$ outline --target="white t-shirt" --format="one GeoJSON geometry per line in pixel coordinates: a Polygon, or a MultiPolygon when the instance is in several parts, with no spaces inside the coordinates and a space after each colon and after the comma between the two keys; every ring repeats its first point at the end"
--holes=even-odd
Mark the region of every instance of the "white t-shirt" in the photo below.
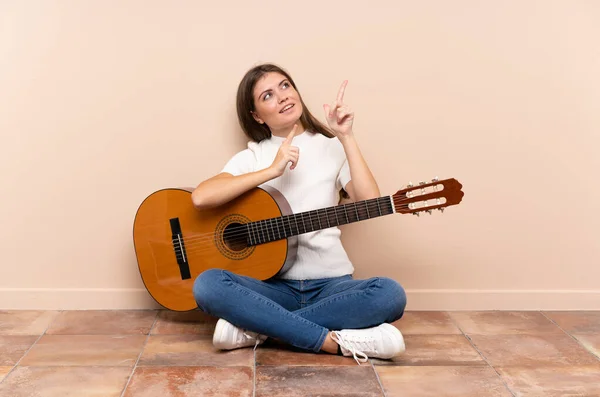
{"type": "MultiPolygon", "coordinates": [[[[343,147],[337,138],[329,138],[321,134],[307,131],[294,137],[291,145],[299,148],[299,159],[295,170],[289,170],[289,164],[281,176],[263,183],[280,191],[289,203],[293,213],[308,211],[337,205],[339,200],[339,190],[346,187],[351,178],[348,164],[343,147]]],[[[298,249],[295,263],[286,272],[279,275],[280,278],[296,280],[317,279],[342,276],[353,273],[354,269],[340,240],[341,232],[337,226],[329,228],[298,235],[298,249]]],[[[284,138],[273,136],[258,143],[252,141],[248,143],[248,148],[232,157],[222,170],[235,176],[267,168],[272,164],[284,138]]]]}

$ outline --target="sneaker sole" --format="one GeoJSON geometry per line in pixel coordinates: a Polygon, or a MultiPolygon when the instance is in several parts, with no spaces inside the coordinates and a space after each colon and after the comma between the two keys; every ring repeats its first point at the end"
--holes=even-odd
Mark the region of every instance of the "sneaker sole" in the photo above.
{"type": "Polygon", "coordinates": [[[405,346],[404,339],[401,332],[394,326],[390,324],[386,323],[380,325],[380,328],[381,327],[387,331],[397,336],[396,340],[397,340],[401,341],[395,345],[394,353],[388,357],[384,357],[387,358],[392,358],[398,355],[399,355],[405,351],[405,346]]]}

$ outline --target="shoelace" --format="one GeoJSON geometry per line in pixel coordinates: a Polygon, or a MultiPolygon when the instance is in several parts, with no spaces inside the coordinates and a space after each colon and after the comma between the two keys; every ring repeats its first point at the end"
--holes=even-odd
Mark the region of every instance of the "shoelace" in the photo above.
{"type": "Polygon", "coordinates": [[[361,339],[355,341],[346,339],[341,333],[337,331],[333,331],[331,337],[335,341],[342,347],[353,353],[351,354],[360,367],[362,361],[363,363],[368,361],[368,356],[361,350],[363,350],[360,345],[367,347],[368,340],[359,340],[361,339]]]}
{"type": "Polygon", "coordinates": [[[256,339],[254,349],[253,347],[253,351],[255,351],[260,343],[261,341],[258,335],[254,336],[251,335],[246,332],[243,332],[243,336],[248,339],[252,339],[254,338],[256,339]]]}

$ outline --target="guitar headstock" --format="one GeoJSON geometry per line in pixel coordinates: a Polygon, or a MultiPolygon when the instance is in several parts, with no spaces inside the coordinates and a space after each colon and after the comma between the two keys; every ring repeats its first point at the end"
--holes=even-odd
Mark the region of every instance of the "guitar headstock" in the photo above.
{"type": "Polygon", "coordinates": [[[430,183],[422,182],[415,186],[410,183],[407,187],[399,191],[392,196],[396,212],[405,214],[412,213],[417,216],[422,212],[427,212],[431,214],[433,209],[437,209],[443,212],[444,208],[453,205],[460,204],[465,193],[461,191],[462,185],[455,179],[451,179],[439,180],[435,177],[430,183]]]}

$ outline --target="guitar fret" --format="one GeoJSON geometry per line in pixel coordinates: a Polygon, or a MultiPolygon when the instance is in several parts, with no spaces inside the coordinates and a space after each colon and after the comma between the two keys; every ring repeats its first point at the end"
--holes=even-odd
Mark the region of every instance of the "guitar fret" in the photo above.
{"type": "Polygon", "coordinates": [[[265,231],[263,225],[262,227],[262,222],[264,221],[260,221],[259,224],[259,228],[261,233],[262,241],[263,243],[267,241],[266,240],[264,236],[265,235],[265,231]]]}
{"type": "Polygon", "coordinates": [[[317,218],[319,225],[319,229],[322,229],[320,217],[318,211],[319,210],[316,210],[317,218]]]}
{"type": "Polygon", "coordinates": [[[257,240],[254,236],[254,232],[253,227],[254,222],[250,222],[252,223],[249,223],[250,230],[250,234],[253,240],[255,245],[257,244],[257,240]]]}
{"type": "Polygon", "coordinates": [[[280,239],[286,237],[285,232],[284,218],[282,217],[278,218],[282,223],[281,229],[280,229],[278,224],[277,223],[278,234],[280,239]],[[282,233],[283,231],[283,235],[282,233]]]}
{"type": "Polygon", "coordinates": [[[335,207],[333,208],[336,219],[337,225],[341,225],[340,224],[337,214],[337,211],[335,207]]]}
{"type": "Polygon", "coordinates": [[[250,234],[250,224],[246,224],[247,232],[247,234],[249,238],[249,244],[250,246],[253,245],[252,242],[252,238],[250,234]]]}
{"type": "Polygon", "coordinates": [[[368,205],[368,201],[365,201],[365,203],[367,214],[367,218],[371,219],[369,218],[371,218],[369,212],[368,205]]]}
{"type": "Polygon", "coordinates": [[[346,204],[343,205],[345,215],[346,217],[346,222],[349,223],[350,223],[348,216],[347,210],[346,208],[346,204]]]}
{"type": "Polygon", "coordinates": [[[307,231],[307,230],[304,220],[303,215],[304,214],[300,213],[302,222],[304,229],[304,233],[308,232],[307,231]]]}
{"type": "Polygon", "coordinates": [[[361,220],[360,219],[358,212],[356,203],[355,202],[354,206],[357,218],[357,221],[361,220]]]}
{"type": "Polygon", "coordinates": [[[297,234],[301,234],[300,233],[297,220],[296,218],[296,214],[293,215],[295,224],[296,224],[297,234]]]}
{"type": "Polygon", "coordinates": [[[380,205],[379,200],[380,199],[376,199],[377,204],[379,213],[379,216],[382,216],[380,205]]]}
{"type": "Polygon", "coordinates": [[[269,224],[271,228],[271,230],[273,234],[273,241],[276,240],[275,234],[275,230],[274,232],[272,221],[269,221],[269,224]]]}
{"type": "Polygon", "coordinates": [[[326,220],[327,218],[328,227],[331,227],[330,220],[329,222],[329,217],[327,213],[327,208],[323,209],[325,210],[326,220]]]}

